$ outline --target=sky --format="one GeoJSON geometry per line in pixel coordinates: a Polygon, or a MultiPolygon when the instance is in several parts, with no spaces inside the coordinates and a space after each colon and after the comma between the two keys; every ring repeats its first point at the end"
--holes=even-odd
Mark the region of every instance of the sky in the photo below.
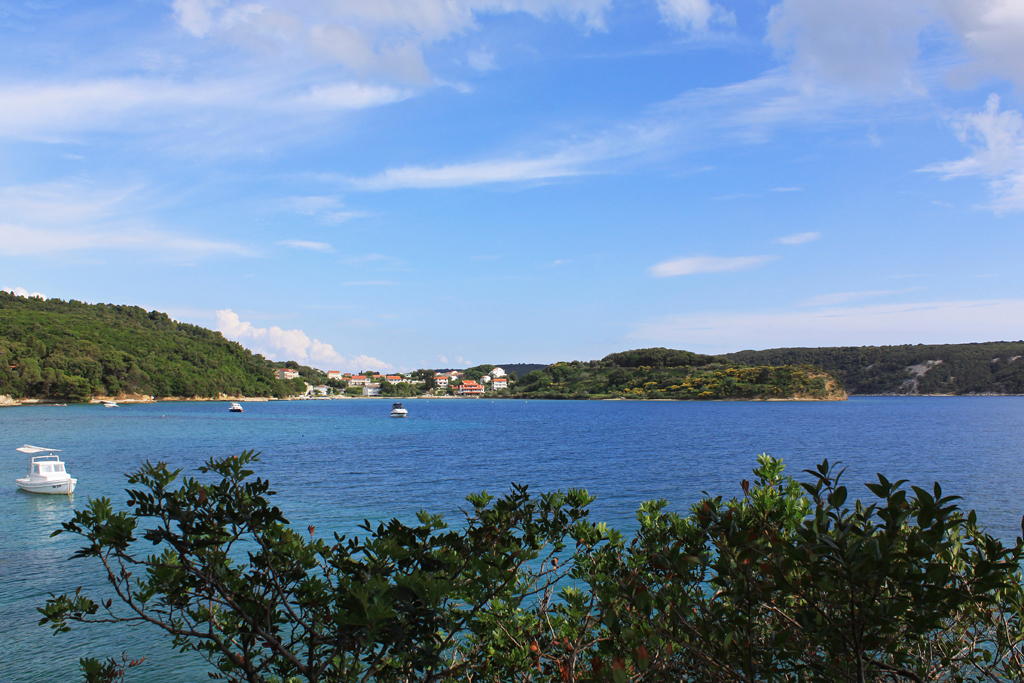
{"type": "Polygon", "coordinates": [[[981,342],[1024,338],[1024,0],[133,0],[78,2],[0,0],[0,287],[20,294],[139,306],[213,329],[269,358],[349,371],[588,360],[626,349],[659,346],[709,353],[790,346],[981,342]]]}

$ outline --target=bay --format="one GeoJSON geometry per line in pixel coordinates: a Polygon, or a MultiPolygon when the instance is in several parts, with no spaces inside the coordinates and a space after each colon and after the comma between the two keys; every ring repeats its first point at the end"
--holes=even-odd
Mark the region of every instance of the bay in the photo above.
{"type": "Polygon", "coordinates": [[[97,563],[67,560],[80,543],[66,535],[48,536],[90,497],[108,496],[121,508],[125,499],[123,474],[150,460],[162,460],[190,475],[207,459],[253,449],[262,452],[257,474],[271,480],[280,507],[298,529],[315,523],[318,535],[353,532],[361,520],[411,519],[418,509],[443,513],[455,523],[466,494],[483,490],[501,494],[515,481],[539,492],[580,486],[599,496],[591,516],[628,532],[635,528],[635,511],[643,500],[666,498],[673,510],[684,511],[704,493],[734,497],[762,451],[784,459],[794,477],[826,458],[844,463],[852,496],[869,496],[863,485],[879,472],[926,486],[940,480],[946,493],[963,496],[962,507],[975,508],[991,533],[1009,541],[1019,534],[1024,501],[1020,488],[1024,467],[1024,397],[876,397],[837,402],[701,402],[410,400],[408,419],[389,419],[390,401],[365,400],[247,403],[243,414],[229,414],[226,403],[194,402],[124,405],[113,410],[90,405],[17,407],[0,411],[0,639],[4,644],[0,680],[18,683],[78,680],[77,661],[83,655],[148,657],[129,679],[142,683],[184,683],[205,679],[203,662],[172,651],[166,638],[152,629],[117,626],[81,628],[56,638],[36,622],[47,595],[83,587],[103,591],[97,563]],[[27,443],[63,449],[68,469],[80,482],[73,498],[27,494],[16,489],[14,479],[25,475],[27,458],[12,449],[27,443]]]}

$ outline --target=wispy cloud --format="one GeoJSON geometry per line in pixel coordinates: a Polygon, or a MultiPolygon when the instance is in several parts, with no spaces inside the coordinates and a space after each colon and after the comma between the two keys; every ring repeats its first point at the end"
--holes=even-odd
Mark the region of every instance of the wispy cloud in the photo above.
{"type": "Polygon", "coordinates": [[[777,187],[772,189],[773,192],[784,193],[795,192],[802,191],[803,188],[799,187],[777,187]]]}
{"type": "Polygon", "coordinates": [[[200,239],[164,231],[142,228],[107,228],[95,227],[70,231],[37,228],[8,224],[0,224],[0,233],[5,237],[0,242],[0,254],[10,256],[42,255],[85,250],[127,250],[166,255],[207,256],[226,254],[241,256],[257,256],[256,252],[249,247],[231,242],[200,239]]]}
{"type": "Polygon", "coordinates": [[[776,242],[788,245],[798,245],[817,240],[822,235],[818,232],[805,232],[788,235],[777,239],[776,242]]]}
{"type": "Polygon", "coordinates": [[[483,72],[490,71],[496,69],[495,57],[494,53],[484,49],[470,50],[467,56],[467,64],[475,70],[483,72]]]}
{"type": "Polygon", "coordinates": [[[411,166],[389,169],[370,177],[348,179],[351,185],[359,190],[378,191],[411,188],[450,188],[484,184],[545,180],[585,174],[584,164],[587,160],[569,155],[555,155],[546,158],[524,159],[502,159],[434,167],[411,166]]]}
{"type": "Polygon", "coordinates": [[[988,99],[984,111],[962,114],[954,119],[954,126],[958,139],[967,144],[974,143],[974,152],[961,160],[934,164],[924,167],[920,171],[940,174],[944,180],[969,176],[981,176],[989,178],[993,200],[989,208],[999,214],[1024,210],[1024,118],[1019,111],[1011,110],[1000,111],[1000,97],[992,93],[988,99]]]}
{"type": "Polygon", "coordinates": [[[327,364],[331,369],[358,370],[366,368],[389,369],[390,365],[372,357],[363,355],[347,358],[338,353],[331,344],[324,343],[310,337],[300,329],[286,330],[277,326],[266,328],[259,328],[246,321],[242,321],[238,315],[230,309],[216,311],[216,329],[229,339],[244,344],[254,352],[276,360],[293,360],[305,363],[327,364]]]}
{"type": "Polygon", "coordinates": [[[743,349],[800,346],[848,346],[917,343],[960,343],[1020,338],[1019,320],[1024,319],[1024,299],[1004,299],[996,300],[943,301],[775,312],[707,312],[668,316],[636,324],[627,336],[638,343],[671,346],[704,352],[719,353],[743,349]]]}
{"type": "Polygon", "coordinates": [[[338,224],[352,219],[372,216],[369,212],[358,210],[344,210],[344,205],[338,197],[330,196],[292,196],[283,201],[283,206],[287,209],[303,215],[315,217],[322,223],[330,225],[338,224]]]}
{"type": "Polygon", "coordinates": [[[685,257],[662,262],[649,268],[650,274],[655,277],[668,277],[706,273],[729,272],[749,269],[764,265],[778,257],[770,255],[762,255],[760,256],[728,257],[698,256],[685,257]]]}
{"type": "Polygon", "coordinates": [[[921,290],[923,288],[917,287],[898,290],[881,290],[846,292],[834,293],[819,295],[805,299],[799,303],[800,306],[811,307],[837,306],[866,299],[875,298],[900,294],[921,290]]]}
{"type": "Polygon", "coordinates": [[[145,201],[140,187],[108,189],[72,182],[54,182],[0,188],[0,254],[13,256],[50,254],[89,250],[131,250],[175,257],[226,254],[241,256],[254,256],[258,253],[249,246],[229,241],[199,238],[177,231],[158,228],[141,223],[139,216],[144,210],[141,206],[145,201]]]}
{"type": "Polygon", "coordinates": [[[294,240],[285,240],[277,243],[278,245],[290,247],[296,249],[317,251],[327,253],[333,252],[334,248],[329,243],[312,241],[294,240]]]}

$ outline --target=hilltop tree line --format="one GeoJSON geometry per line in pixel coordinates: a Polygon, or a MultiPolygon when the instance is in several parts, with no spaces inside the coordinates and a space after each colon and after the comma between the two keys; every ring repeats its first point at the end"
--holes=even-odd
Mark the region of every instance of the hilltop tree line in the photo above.
{"type": "Polygon", "coordinates": [[[720,399],[815,398],[842,397],[842,385],[834,377],[811,365],[752,366],[729,361],[722,358],[663,348],[650,348],[613,353],[600,360],[585,362],[576,361],[556,363],[523,376],[515,390],[515,395],[539,398],[573,398],[578,399],[615,397],[638,398],[695,399],[699,400],[720,399]]]}
{"type": "Polygon", "coordinates": [[[724,359],[745,364],[782,365],[812,364],[833,373],[841,379],[850,394],[972,394],[979,393],[1024,394],[1024,341],[941,345],[915,345],[807,348],[784,348],[755,351],[748,350],[724,355],[724,359]]]}
{"type": "Polygon", "coordinates": [[[74,401],[87,401],[94,395],[114,395],[129,393],[160,396],[215,397],[219,394],[281,397],[296,393],[296,388],[273,377],[273,368],[265,359],[226,339],[218,332],[173,320],[163,312],[145,310],[139,307],[20,297],[0,291],[0,393],[16,397],[51,397],[74,401]]]}

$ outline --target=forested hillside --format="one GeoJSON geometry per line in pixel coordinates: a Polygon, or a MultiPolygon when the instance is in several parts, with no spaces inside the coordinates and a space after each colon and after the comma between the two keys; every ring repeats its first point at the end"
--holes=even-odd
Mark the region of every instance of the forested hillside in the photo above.
{"type": "Polygon", "coordinates": [[[840,400],[846,397],[841,384],[836,378],[811,365],[753,366],[725,360],[721,358],[662,348],[651,348],[611,354],[600,360],[585,362],[574,361],[556,363],[521,377],[514,391],[516,395],[540,398],[572,398],[721,399],[809,399],[840,400]]]}
{"type": "Polygon", "coordinates": [[[747,364],[772,365],[812,364],[833,373],[841,379],[850,394],[970,394],[975,393],[1024,394],[1024,341],[944,345],[912,345],[868,347],[783,348],[760,351],[744,351],[723,355],[724,359],[747,364]]]}
{"type": "Polygon", "coordinates": [[[214,397],[221,393],[250,396],[280,396],[294,393],[295,388],[275,379],[267,361],[212,330],[171,320],[165,313],[127,306],[20,297],[0,291],[0,393],[17,397],[50,397],[83,402],[96,394],[138,393],[157,396],[214,397]]]}

